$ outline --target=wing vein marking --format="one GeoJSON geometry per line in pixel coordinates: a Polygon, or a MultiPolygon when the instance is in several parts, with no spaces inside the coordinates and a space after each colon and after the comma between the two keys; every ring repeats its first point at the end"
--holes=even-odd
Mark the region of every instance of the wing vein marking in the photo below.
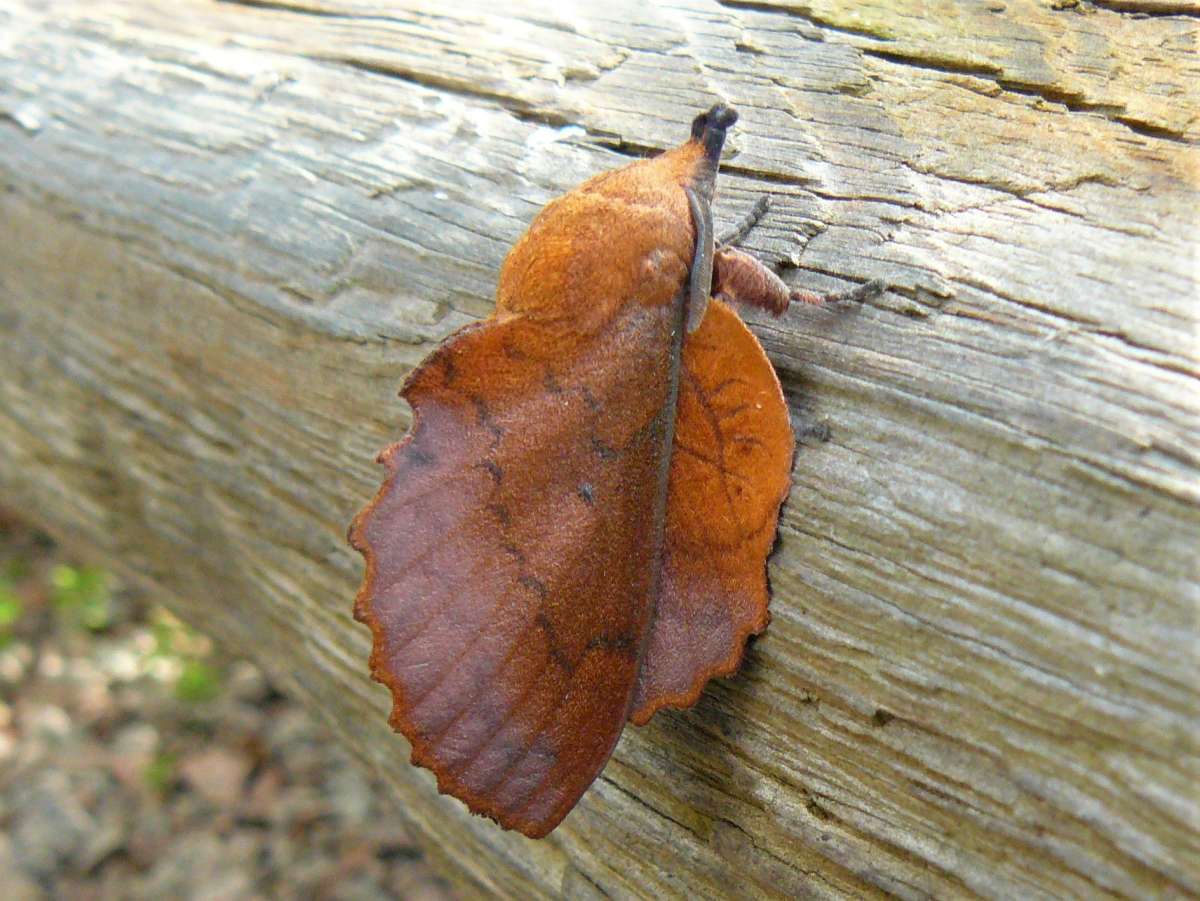
{"type": "Polygon", "coordinates": [[[684,452],[707,464],[724,476],[732,480],[748,485],[752,484],[751,480],[734,471],[729,469],[719,461],[701,451],[676,440],[676,449],[684,452]]]}
{"type": "MultiPolygon", "coordinates": [[[[522,752],[503,769],[498,780],[487,786],[487,792],[496,792],[510,781],[514,771],[532,752],[534,743],[544,732],[547,721],[558,712],[558,704],[547,704],[546,709],[528,739],[522,752]]],[[[530,789],[531,790],[547,778],[548,770],[539,779],[530,789]]],[[[542,672],[549,666],[551,659],[548,654],[546,663],[543,667],[542,672]]],[[[560,701],[568,693],[565,689],[556,700],[560,701]]],[[[524,802],[522,807],[517,810],[524,809],[524,802]]]]}
{"type": "MultiPolygon", "coordinates": [[[[457,610],[460,605],[449,601],[439,605],[436,610],[426,617],[417,630],[411,635],[406,637],[398,643],[392,644],[389,648],[390,653],[394,654],[401,651],[418,638],[422,636],[436,623],[440,622],[452,608],[457,610]]],[[[478,561],[465,573],[460,575],[447,586],[442,587],[437,597],[443,597],[450,594],[454,589],[473,578],[486,561],[478,561]]],[[[398,577],[392,584],[393,588],[401,581],[398,577]]]]}
{"type": "MultiPolygon", "coordinates": [[[[545,791],[549,785],[548,780],[549,770],[538,779],[538,781],[529,790],[533,792],[523,800],[520,807],[511,814],[513,817],[518,816],[530,807],[534,802],[538,800],[545,791]]],[[[589,654],[597,651],[604,650],[604,646],[587,647],[579,662],[589,654]]],[[[517,763],[518,765],[528,754],[528,750],[517,763]]],[[[564,697],[567,693],[568,692],[564,692],[564,697]]]]}
{"type": "MultiPolygon", "coordinates": [[[[548,654],[546,659],[529,684],[497,724],[491,729],[487,735],[464,762],[456,766],[452,772],[463,773],[491,746],[500,732],[518,710],[522,708],[530,693],[537,686],[542,675],[548,668],[551,661],[548,654]]],[[[497,785],[493,782],[484,787],[482,791],[489,792],[497,785]]],[[[506,776],[512,764],[500,772],[499,779],[506,776]]],[[[524,758],[523,755],[514,763],[524,758]]]]}
{"type": "MultiPolygon", "coordinates": [[[[730,415],[719,417],[695,376],[686,366],[681,364],[681,372],[686,382],[692,390],[706,417],[713,432],[717,447],[716,461],[708,459],[692,448],[688,448],[676,439],[675,445],[714,466],[719,473],[722,489],[729,507],[741,532],[746,534],[746,528],[733,497],[728,481],[735,477],[748,484],[747,480],[730,472],[727,468],[725,439],[721,427],[721,422],[730,415]]],[[[737,410],[745,408],[749,405],[741,405],[737,410]]]]}
{"type": "MultiPolygon", "coordinates": [[[[474,631],[469,642],[457,656],[449,660],[433,685],[421,694],[420,698],[414,699],[411,708],[413,712],[431,699],[433,694],[442,684],[453,668],[454,663],[463,661],[473,649],[491,622],[490,616],[511,593],[508,589],[498,596],[488,614],[474,631]]],[[[512,653],[535,622],[531,620],[514,639],[513,643],[502,662],[489,672],[488,676],[493,674],[510,659],[512,653]]],[[[478,694],[478,687],[463,704],[468,707],[478,694]]]]}
{"type": "MultiPolygon", "coordinates": [[[[460,703],[457,713],[448,723],[426,737],[431,741],[439,739],[455,725],[471,707],[489,678],[504,669],[522,643],[525,636],[533,626],[532,619],[514,639],[505,655],[493,669],[480,680],[480,684],[460,703]]],[[[516,699],[517,704],[523,701],[529,691],[536,682],[536,677],[516,699]]],[[[507,717],[480,739],[482,741],[489,739],[507,719],[507,717]]],[[[461,769],[466,764],[461,764],[451,770],[461,769]]],[[[544,665],[538,675],[545,669],[544,665]]]]}
{"type": "Polygon", "coordinates": [[[708,394],[710,399],[714,399],[727,388],[737,384],[743,385],[747,384],[746,380],[735,376],[726,379],[714,387],[708,394]]]}
{"type": "Polygon", "coordinates": [[[464,516],[457,521],[452,528],[429,541],[429,545],[421,550],[419,554],[406,561],[397,574],[384,586],[375,588],[373,595],[379,597],[391,591],[401,581],[408,576],[411,567],[419,565],[433,553],[438,550],[444,549],[446,539],[458,534],[467,522],[468,517],[464,516]]]}

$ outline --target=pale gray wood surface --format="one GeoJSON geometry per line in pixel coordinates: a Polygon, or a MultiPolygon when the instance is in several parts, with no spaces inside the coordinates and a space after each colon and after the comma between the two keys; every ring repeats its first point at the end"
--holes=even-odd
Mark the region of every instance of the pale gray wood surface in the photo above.
{"type": "Polygon", "coordinates": [[[0,499],[166,594],[184,616],[260,661],[388,781],[445,871],[469,895],[665,896],[1170,897],[1200,894],[1200,589],[1200,370],[1197,253],[1200,5],[1169,0],[894,2],[456,3],[14,1],[0,11],[0,499]],[[367,631],[349,618],[361,560],[343,543],[346,524],[379,484],[374,454],[404,431],[408,415],[394,395],[405,372],[451,329],[488,313],[499,261],[542,203],[588,176],[681,140],[694,113],[719,99],[741,109],[716,215],[727,223],[767,191],[776,207],[749,245],[811,289],[884,277],[893,290],[857,313],[796,309],[782,321],[747,315],[779,370],[803,440],[771,570],[774,621],[737,678],[712,685],[698,707],[628,730],[606,772],[560,829],[542,843],[503,833],[437,792],[386,725],[387,693],[366,678],[367,631]]]}

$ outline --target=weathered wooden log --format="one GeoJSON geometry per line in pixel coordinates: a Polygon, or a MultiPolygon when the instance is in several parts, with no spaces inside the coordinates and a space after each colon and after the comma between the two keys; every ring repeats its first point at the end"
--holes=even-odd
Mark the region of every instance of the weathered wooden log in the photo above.
{"type": "Polygon", "coordinates": [[[0,15],[0,498],[165,594],[185,617],[260,661],[392,786],[430,850],[466,894],[599,896],[1179,896],[1200,893],[1200,579],[1200,363],[1196,227],[1200,186],[1197,4],[1186,0],[811,3],[738,0],[586,4],[454,3],[17,0],[0,15]],[[362,562],[343,542],[346,524],[379,484],[374,454],[404,431],[407,415],[394,395],[405,372],[453,328],[487,314],[501,257],[543,203],[592,174],[680,140],[695,112],[719,99],[741,109],[716,215],[729,223],[767,191],[775,208],[749,247],[784,266],[789,282],[821,290],[881,276],[893,287],[859,312],[794,309],[782,322],[747,313],[782,376],[801,442],[772,568],[773,621],[737,678],[712,685],[699,705],[627,731],[609,767],[560,829],[539,843],[500,831],[437,792],[384,723],[390,700],[366,675],[367,632],[349,617],[362,562]]]}

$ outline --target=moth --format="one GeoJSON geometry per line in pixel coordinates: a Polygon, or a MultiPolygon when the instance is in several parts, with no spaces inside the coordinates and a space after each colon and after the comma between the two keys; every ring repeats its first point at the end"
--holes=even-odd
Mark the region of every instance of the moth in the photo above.
{"type": "Polygon", "coordinates": [[[433,770],[439,788],[504,826],[535,838],[546,835],[564,818],[606,764],[627,721],[643,725],[659,709],[694,705],[708,680],[737,670],[748,638],[768,626],[767,558],[790,482],[794,440],[780,384],[762,348],[732,307],[744,303],[781,315],[793,300],[815,303],[876,293],[876,282],[844,295],[823,297],[789,289],[771,269],[733,246],[767,208],[763,201],[732,234],[714,240],[712,200],[721,151],[737,112],[720,103],[695,118],[688,141],[662,155],[596,176],[545,207],[503,261],[493,316],[453,333],[409,375],[400,393],[414,411],[410,433],[379,456],[387,475],[377,495],[352,523],[349,539],[365,557],[365,574],[353,614],[372,631],[371,675],[392,693],[391,725],[411,741],[413,763],[433,770]]]}

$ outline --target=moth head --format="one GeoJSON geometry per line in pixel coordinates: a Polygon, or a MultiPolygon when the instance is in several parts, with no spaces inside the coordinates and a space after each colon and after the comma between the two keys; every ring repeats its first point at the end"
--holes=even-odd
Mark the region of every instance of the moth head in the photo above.
{"type": "Polygon", "coordinates": [[[738,120],[738,115],[735,109],[719,102],[693,120],[691,132],[691,141],[699,145],[703,151],[703,156],[693,174],[692,183],[701,193],[705,200],[711,202],[718,167],[727,132],[738,120]]]}
{"type": "Polygon", "coordinates": [[[692,139],[698,142],[704,147],[705,155],[714,168],[719,161],[727,130],[737,122],[738,114],[735,109],[719,102],[706,111],[700,114],[693,120],[691,132],[692,139]]]}

